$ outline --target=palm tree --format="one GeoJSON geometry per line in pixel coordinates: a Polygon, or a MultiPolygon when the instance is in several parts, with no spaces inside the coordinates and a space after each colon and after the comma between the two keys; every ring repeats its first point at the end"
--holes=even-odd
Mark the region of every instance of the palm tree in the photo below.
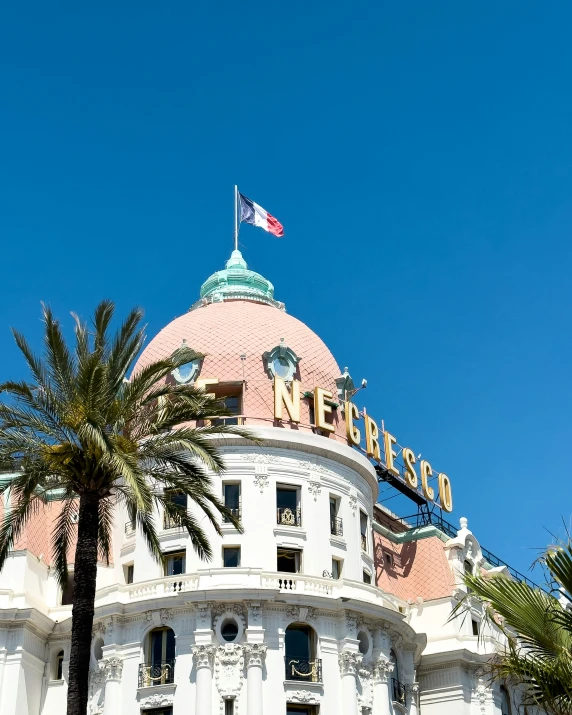
{"type": "Polygon", "coordinates": [[[43,307],[45,328],[43,357],[36,357],[21,334],[13,330],[17,345],[25,357],[32,378],[31,382],[5,382],[0,388],[7,398],[0,405],[0,467],[17,472],[9,485],[0,486],[0,494],[9,487],[11,507],[0,525],[0,569],[29,520],[52,499],[63,501],[52,535],[56,576],[62,588],[68,579],[68,554],[76,537],[71,645],[67,708],[67,715],[85,715],[87,707],[89,667],[98,557],[109,560],[114,509],[120,503],[141,531],[151,552],[160,560],[161,550],[153,519],[154,508],[161,505],[166,515],[186,530],[198,555],[207,560],[213,555],[207,537],[197,518],[169,497],[169,489],[183,493],[198,506],[219,534],[218,515],[222,515],[240,529],[240,524],[215,495],[209,473],[221,473],[225,465],[211,437],[230,432],[249,438],[247,431],[208,422],[209,417],[229,415],[218,402],[190,386],[173,384],[166,378],[176,368],[203,356],[183,346],[169,358],[147,365],[127,380],[126,376],[143,345],[142,312],[133,309],[115,335],[109,333],[115,305],[105,300],[95,310],[92,328],[75,316],[75,347],[69,350],[59,325],[49,308],[43,307]],[[204,427],[194,426],[199,420],[207,420],[204,427]],[[77,527],[71,520],[77,510],[77,527]]]}
{"type": "Polygon", "coordinates": [[[464,580],[471,593],[453,610],[452,618],[469,607],[467,603],[475,597],[483,603],[487,620],[501,630],[506,638],[506,646],[490,664],[492,674],[502,679],[509,679],[523,686],[523,705],[536,706],[551,715],[572,715],[572,541],[564,545],[550,548],[542,559],[551,583],[559,597],[524,582],[511,580],[501,575],[485,577],[481,575],[467,575],[464,580]]]}

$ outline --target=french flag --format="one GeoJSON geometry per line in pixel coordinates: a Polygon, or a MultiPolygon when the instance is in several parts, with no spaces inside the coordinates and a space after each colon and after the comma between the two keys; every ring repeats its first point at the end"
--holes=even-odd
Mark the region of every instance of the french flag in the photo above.
{"type": "Polygon", "coordinates": [[[282,237],[284,234],[283,226],[279,221],[259,205],[239,192],[240,210],[240,221],[253,225],[258,226],[278,237],[282,237]]]}

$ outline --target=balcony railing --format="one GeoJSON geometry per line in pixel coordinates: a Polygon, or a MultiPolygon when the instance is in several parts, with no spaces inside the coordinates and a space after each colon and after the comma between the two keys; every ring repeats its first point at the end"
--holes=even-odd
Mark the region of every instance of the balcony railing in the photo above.
{"type": "Polygon", "coordinates": [[[175,659],[148,664],[140,664],[139,669],[138,688],[158,686],[161,685],[170,684],[174,682],[175,659]]]}
{"type": "Polygon", "coordinates": [[[338,536],[343,536],[343,522],[342,518],[337,517],[333,517],[330,522],[331,530],[331,535],[338,536]]]}
{"type": "Polygon", "coordinates": [[[301,510],[299,506],[294,510],[287,508],[277,508],[277,524],[282,525],[294,526],[301,527],[301,510]]]}
{"type": "Polygon", "coordinates": [[[362,534],[361,535],[361,550],[367,552],[367,539],[366,535],[362,534]]]}
{"type": "Polygon", "coordinates": [[[134,534],[135,532],[135,525],[133,522],[129,521],[125,523],[125,534],[126,536],[130,536],[134,534]]]}
{"type": "Polygon", "coordinates": [[[164,530],[177,529],[184,529],[181,525],[177,520],[177,519],[167,514],[164,514],[163,527],[164,530]]]}
{"type": "MultiPolygon", "coordinates": [[[[234,518],[240,520],[241,518],[241,509],[239,508],[228,508],[229,512],[231,513],[234,518]]],[[[223,514],[223,523],[231,523],[231,521],[229,517],[225,514],[224,516],[223,514]]]]}
{"type": "Polygon", "coordinates": [[[285,661],[286,671],[285,676],[287,680],[310,682],[322,682],[322,663],[321,659],[312,659],[292,657],[286,656],[285,661]]]}
{"type": "Polygon", "coordinates": [[[405,685],[398,680],[394,678],[392,680],[392,701],[402,705],[406,705],[406,692],[405,685]]]}

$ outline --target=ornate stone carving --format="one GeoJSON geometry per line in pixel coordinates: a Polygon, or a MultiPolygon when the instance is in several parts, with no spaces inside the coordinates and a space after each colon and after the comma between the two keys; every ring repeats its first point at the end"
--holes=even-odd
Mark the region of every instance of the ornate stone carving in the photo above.
{"type": "Polygon", "coordinates": [[[373,676],[376,681],[381,682],[388,682],[394,669],[394,664],[388,660],[381,658],[375,662],[373,668],[373,676]]]}
{"type": "Polygon", "coordinates": [[[298,691],[293,691],[287,694],[287,698],[288,702],[299,702],[307,704],[319,704],[319,700],[316,696],[316,694],[312,692],[304,690],[296,690],[298,691]]]}
{"type": "Polygon", "coordinates": [[[348,651],[342,651],[338,656],[340,672],[342,676],[350,674],[355,676],[362,661],[362,657],[361,654],[348,651]]]}
{"type": "MultiPolygon", "coordinates": [[[[215,672],[215,679],[218,691],[223,699],[227,699],[231,697],[237,699],[243,684],[244,657],[243,646],[236,644],[229,643],[220,646],[216,649],[215,672]]],[[[221,701],[221,708],[224,708],[224,702],[221,701]]]]}
{"type": "Polygon", "coordinates": [[[262,609],[261,605],[257,602],[245,602],[247,607],[248,619],[248,627],[261,625],[262,609]]]}
{"type": "Polygon", "coordinates": [[[255,470],[254,483],[259,489],[261,494],[263,493],[265,488],[269,486],[268,467],[264,464],[255,464],[255,470]]]}
{"type": "Polygon", "coordinates": [[[358,671],[359,680],[361,685],[361,694],[358,699],[359,704],[362,709],[366,708],[371,709],[373,705],[373,694],[372,671],[371,665],[366,665],[362,663],[359,668],[358,671]]]}
{"type": "Polygon", "coordinates": [[[210,629],[212,625],[211,620],[211,608],[212,604],[208,603],[201,603],[196,605],[196,615],[197,629],[201,629],[203,630],[210,629]]]}
{"type": "Polygon", "coordinates": [[[357,619],[356,615],[350,612],[345,612],[346,630],[350,637],[356,637],[357,633],[357,619]]]}
{"type": "Polygon", "coordinates": [[[321,493],[321,487],[320,482],[316,481],[310,481],[308,484],[308,489],[311,495],[313,495],[315,501],[317,501],[318,497],[321,493]]]}
{"type": "Polygon", "coordinates": [[[349,501],[349,505],[352,511],[354,517],[356,515],[357,507],[357,495],[353,494],[350,494],[349,501]]]}
{"type": "Polygon", "coordinates": [[[475,671],[475,678],[476,682],[475,693],[476,697],[481,713],[484,715],[486,712],[487,688],[485,684],[485,671],[481,668],[477,668],[475,671]]]}
{"type": "Polygon", "coordinates": [[[123,659],[116,657],[109,657],[100,661],[99,667],[104,671],[106,680],[112,680],[120,681],[123,667],[123,659]]]}
{"type": "Polygon", "coordinates": [[[161,622],[166,622],[172,620],[173,616],[173,613],[171,609],[160,609],[160,618],[161,622]]]}
{"type": "Polygon", "coordinates": [[[263,644],[253,643],[251,644],[245,644],[244,648],[244,652],[247,668],[254,666],[261,667],[264,665],[267,650],[267,646],[263,644]]]}
{"type": "Polygon", "coordinates": [[[145,612],[145,617],[147,622],[148,621],[149,622],[153,620],[153,612],[150,610],[149,610],[145,612]]]}
{"type": "Polygon", "coordinates": [[[142,709],[162,707],[168,707],[173,705],[173,694],[155,693],[141,700],[140,705],[142,709]]]}
{"type": "Polygon", "coordinates": [[[211,645],[197,645],[193,647],[193,655],[196,667],[199,668],[207,667],[212,669],[214,661],[215,651],[215,647],[211,645]]]}
{"type": "Polygon", "coordinates": [[[260,464],[278,463],[282,463],[282,458],[277,455],[270,454],[260,452],[262,453],[250,453],[242,454],[241,459],[249,461],[260,464]]]}

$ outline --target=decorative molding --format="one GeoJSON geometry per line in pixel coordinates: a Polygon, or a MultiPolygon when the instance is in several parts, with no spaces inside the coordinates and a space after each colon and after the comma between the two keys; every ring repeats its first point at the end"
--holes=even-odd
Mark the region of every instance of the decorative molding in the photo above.
{"type": "Polygon", "coordinates": [[[169,621],[173,619],[173,611],[170,609],[160,609],[160,618],[161,622],[165,622],[169,621]]]}
{"type": "Polygon", "coordinates": [[[357,675],[359,667],[362,661],[362,657],[361,654],[348,651],[343,651],[338,654],[338,660],[341,676],[349,675],[357,675]]]}
{"type": "Polygon", "coordinates": [[[354,517],[355,515],[356,517],[357,507],[357,495],[353,494],[350,494],[349,499],[349,505],[352,511],[354,517]]]}
{"type": "Polygon", "coordinates": [[[287,702],[298,702],[306,704],[319,704],[320,702],[319,698],[317,697],[315,693],[305,690],[298,690],[287,693],[287,702]]]}
{"type": "Polygon", "coordinates": [[[373,678],[378,682],[386,683],[389,679],[394,670],[394,664],[390,661],[384,658],[380,658],[374,663],[373,670],[373,678]]]}
{"type": "Polygon", "coordinates": [[[484,669],[478,667],[475,671],[475,676],[476,682],[475,693],[477,701],[479,705],[480,711],[483,715],[485,715],[486,711],[487,689],[484,679],[486,675],[484,669]]]}
{"type": "Polygon", "coordinates": [[[246,662],[246,667],[249,668],[253,666],[258,667],[263,667],[267,650],[267,645],[256,643],[244,644],[244,654],[246,662]]]}
{"type": "Polygon", "coordinates": [[[238,697],[244,681],[244,653],[243,646],[237,644],[227,643],[216,648],[215,671],[215,680],[217,688],[221,696],[220,706],[221,710],[221,715],[224,713],[224,700],[230,698],[235,698],[235,708],[234,712],[238,714],[238,709],[237,705],[238,697]]]}
{"type": "Polygon", "coordinates": [[[197,645],[192,648],[193,656],[197,669],[205,667],[212,669],[213,668],[215,653],[215,647],[211,645],[197,645]]]}
{"type": "Polygon", "coordinates": [[[282,458],[277,455],[266,453],[247,453],[241,455],[241,459],[260,464],[278,463],[282,463],[282,458]]]}
{"type": "Polygon", "coordinates": [[[315,501],[317,501],[318,497],[321,493],[321,486],[320,482],[316,481],[310,481],[308,484],[308,489],[311,495],[313,495],[315,501]]]}
{"type": "Polygon", "coordinates": [[[268,469],[267,465],[261,464],[255,464],[255,471],[254,482],[255,486],[259,489],[261,494],[263,493],[265,488],[269,486],[268,469]]]}
{"type": "Polygon", "coordinates": [[[141,709],[164,707],[168,707],[173,705],[174,697],[172,693],[156,693],[141,700],[140,703],[141,709]]]}
{"type": "Polygon", "coordinates": [[[373,697],[372,666],[368,664],[367,665],[362,663],[358,670],[358,675],[361,687],[361,694],[358,698],[359,707],[363,710],[364,708],[371,709],[373,706],[373,697]]]}
{"type": "Polygon", "coordinates": [[[111,657],[101,660],[99,666],[105,673],[105,679],[108,681],[120,681],[123,667],[123,659],[116,657],[111,657]]]}

